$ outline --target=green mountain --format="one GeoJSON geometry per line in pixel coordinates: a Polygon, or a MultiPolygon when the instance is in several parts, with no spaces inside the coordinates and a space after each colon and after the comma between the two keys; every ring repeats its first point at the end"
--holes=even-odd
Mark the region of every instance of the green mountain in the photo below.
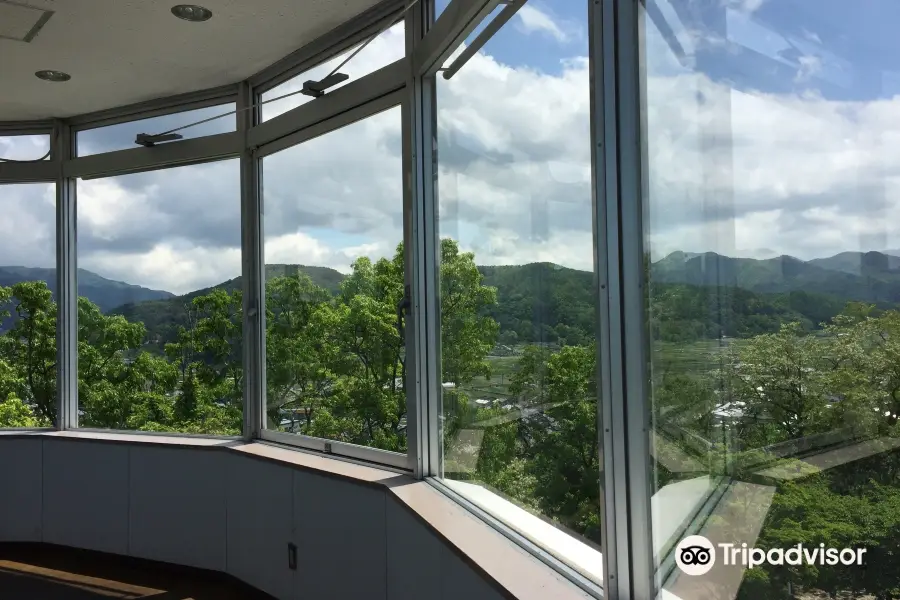
{"type": "MultiPolygon", "coordinates": [[[[728,257],[712,253],[695,254],[676,252],[649,266],[652,274],[649,305],[651,331],[656,339],[679,341],[724,335],[738,337],[776,330],[784,321],[799,321],[808,329],[813,329],[842,310],[848,300],[874,302],[883,308],[900,303],[900,257],[878,252],[846,252],[827,258],[804,261],[787,256],[764,260],[728,257]]],[[[497,288],[498,303],[485,312],[500,324],[500,344],[527,342],[589,344],[595,333],[595,294],[593,274],[548,263],[479,267],[486,285],[497,288]]],[[[146,324],[149,339],[161,344],[174,339],[179,326],[187,326],[188,306],[193,299],[214,289],[235,290],[241,287],[241,277],[180,296],[107,279],[89,271],[79,270],[79,292],[109,313],[146,324]]],[[[297,271],[308,274],[315,284],[335,294],[346,276],[332,268],[277,264],[265,266],[267,279],[297,271]]],[[[54,270],[0,267],[0,286],[27,280],[44,280],[55,290],[54,270]]]]}
{"type": "MultiPolygon", "coordinates": [[[[174,294],[169,292],[151,289],[105,278],[93,272],[78,268],[78,294],[86,297],[99,306],[101,310],[108,311],[127,303],[137,303],[160,299],[173,298],[174,294]]],[[[56,289],[56,270],[52,268],[31,268],[19,266],[0,266],[0,286],[6,287],[25,281],[44,281],[55,295],[56,289]]]]}
{"type": "MultiPolygon", "coordinates": [[[[193,299],[207,294],[215,289],[222,289],[229,292],[240,289],[242,284],[242,277],[236,277],[215,286],[198,290],[179,296],[172,295],[164,299],[128,303],[116,307],[110,314],[121,315],[132,322],[142,321],[147,328],[148,338],[156,343],[162,344],[175,340],[179,326],[187,327],[189,313],[187,309],[193,299]]],[[[324,267],[297,265],[274,264],[266,266],[266,280],[299,271],[307,274],[315,284],[326,289],[333,294],[337,292],[345,276],[336,270],[324,267]]]]}
{"type": "Polygon", "coordinates": [[[798,291],[829,295],[848,300],[893,304],[900,301],[900,259],[879,252],[857,253],[842,253],[829,258],[804,261],[787,255],[765,260],[729,257],[710,252],[697,255],[688,255],[682,252],[674,252],[651,266],[652,281],[659,283],[678,283],[691,285],[736,287],[760,293],[782,293],[798,291]]]}
{"type": "Polygon", "coordinates": [[[807,262],[810,264],[836,271],[847,273],[854,275],[869,276],[877,278],[885,278],[900,277],[900,257],[888,253],[874,252],[844,252],[828,258],[814,259],[807,262]]]}
{"type": "MultiPolygon", "coordinates": [[[[691,262],[707,255],[666,257],[671,264],[680,259],[681,271],[668,264],[667,281],[660,282],[654,274],[649,305],[651,332],[656,340],[685,341],[723,336],[740,337],[774,331],[783,323],[797,320],[810,331],[843,310],[848,298],[847,293],[832,295],[801,289],[777,292],[759,292],[733,287],[712,287],[706,263],[698,270],[691,262]]],[[[534,263],[524,265],[479,267],[486,285],[497,288],[497,304],[485,311],[500,324],[499,343],[511,345],[518,343],[551,343],[588,344],[595,334],[594,274],[549,263],[534,263]]],[[[240,288],[240,277],[218,285],[173,298],[127,304],[111,312],[146,324],[149,339],[159,345],[174,340],[179,326],[187,326],[188,306],[192,299],[215,288],[231,290],[240,288]]],[[[267,265],[268,279],[297,269],[308,274],[317,285],[336,293],[345,276],[331,269],[296,265],[267,265]]],[[[777,267],[766,261],[749,261],[740,275],[752,274],[756,278],[754,285],[764,288],[777,288],[770,283],[777,280],[777,267]]],[[[825,272],[840,281],[854,276],[813,266],[812,273],[825,272]]],[[[717,261],[712,264],[737,270],[741,262],[717,261]]]]}
{"type": "Polygon", "coordinates": [[[593,273],[572,269],[549,263],[533,263],[525,265],[505,266],[480,266],[484,285],[497,288],[497,304],[486,312],[500,324],[501,331],[500,342],[508,344],[524,341],[550,343],[563,339],[572,344],[588,344],[594,333],[595,313],[593,294],[593,273]]]}

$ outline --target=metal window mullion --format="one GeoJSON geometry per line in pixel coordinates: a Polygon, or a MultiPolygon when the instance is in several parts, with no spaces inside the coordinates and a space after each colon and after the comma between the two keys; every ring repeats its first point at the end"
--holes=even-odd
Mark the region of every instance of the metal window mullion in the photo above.
{"type": "Polygon", "coordinates": [[[440,16],[410,56],[414,72],[418,75],[433,75],[452,54],[455,50],[490,14],[495,8],[501,4],[503,0],[454,0],[445,7],[440,16]]]}
{"type": "Polygon", "coordinates": [[[615,572],[619,598],[650,598],[656,596],[651,507],[650,404],[647,374],[647,359],[650,350],[645,305],[644,240],[643,216],[646,197],[645,170],[645,114],[642,91],[644,71],[641,67],[640,3],[635,0],[601,0],[604,71],[603,99],[606,148],[606,212],[610,302],[609,357],[611,429],[613,457],[613,491],[616,520],[615,572]]]}
{"type": "Polygon", "coordinates": [[[65,176],[73,178],[77,177],[88,179],[144,172],[166,168],[191,165],[237,157],[245,146],[240,131],[164,143],[153,147],[139,147],[73,158],[63,162],[65,176]]]}
{"type": "Polygon", "coordinates": [[[262,146],[301,130],[332,118],[403,88],[406,82],[406,61],[402,59],[383,67],[357,80],[351,82],[322,96],[260,123],[249,131],[249,142],[255,146],[262,146]]]}
{"type": "Polygon", "coordinates": [[[414,394],[417,427],[415,448],[414,473],[417,477],[441,476],[440,461],[441,373],[440,364],[439,241],[437,221],[438,211],[436,185],[436,107],[434,78],[424,76],[416,70],[412,60],[434,19],[434,2],[421,0],[407,16],[407,53],[409,69],[404,123],[407,152],[403,159],[407,165],[406,184],[410,198],[408,222],[410,247],[407,257],[410,275],[412,307],[407,348],[412,349],[415,363],[409,371],[410,384],[414,394]]]}
{"type": "MultiPolygon", "coordinates": [[[[406,316],[405,339],[405,354],[406,378],[404,385],[407,407],[407,450],[408,466],[418,476],[422,471],[422,456],[421,445],[422,435],[427,433],[423,426],[420,398],[418,370],[421,359],[415,337],[419,329],[416,318],[420,311],[420,295],[418,291],[419,274],[416,269],[417,244],[415,238],[416,227],[414,221],[414,205],[418,198],[415,188],[416,133],[418,129],[413,121],[415,109],[414,77],[410,78],[403,95],[401,106],[401,123],[403,198],[404,283],[409,291],[409,310],[406,316]]],[[[405,14],[405,56],[409,57],[419,41],[419,28],[417,22],[417,7],[405,14]]]]}
{"type": "Polygon", "coordinates": [[[65,175],[65,164],[73,155],[74,141],[69,124],[58,120],[51,142],[56,170],[56,297],[57,303],[57,416],[55,426],[59,431],[78,428],[78,380],[77,365],[78,343],[77,306],[77,273],[76,180],[65,175]]]}
{"type": "Polygon", "coordinates": [[[621,363],[621,327],[619,294],[617,198],[617,138],[616,115],[613,13],[613,0],[592,0],[589,4],[589,48],[591,81],[592,189],[597,341],[598,401],[597,416],[601,473],[600,481],[601,545],[603,556],[603,585],[605,597],[611,600],[624,600],[631,598],[629,572],[627,566],[627,483],[625,464],[624,411],[621,402],[622,390],[621,363]]]}
{"type": "Polygon", "coordinates": [[[405,100],[406,92],[403,88],[341,113],[335,116],[319,122],[267,143],[256,148],[257,157],[262,158],[282,151],[345,127],[401,105],[405,100]]]}
{"type": "Polygon", "coordinates": [[[32,121],[0,121],[0,136],[35,135],[52,135],[54,124],[53,120],[34,120],[32,121]]]}
{"type": "Polygon", "coordinates": [[[243,437],[247,440],[259,438],[265,426],[266,400],[265,339],[265,269],[263,247],[263,209],[261,164],[254,149],[249,144],[249,133],[259,118],[259,109],[241,110],[254,104],[255,95],[249,83],[241,82],[238,96],[238,133],[241,137],[244,148],[240,155],[242,253],[243,366],[244,370],[243,411],[243,437]]]}
{"type": "Polygon", "coordinates": [[[51,182],[56,181],[58,175],[59,167],[55,159],[24,163],[22,162],[0,162],[0,183],[18,183],[51,182]]]}

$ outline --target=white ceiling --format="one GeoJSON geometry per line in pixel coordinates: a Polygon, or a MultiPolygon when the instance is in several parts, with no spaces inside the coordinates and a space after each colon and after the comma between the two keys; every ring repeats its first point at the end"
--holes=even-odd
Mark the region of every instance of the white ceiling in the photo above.
{"type": "MultiPolygon", "coordinates": [[[[201,0],[197,3],[213,11],[213,18],[204,23],[191,23],[172,16],[171,7],[186,0],[14,0],[19,4],[55,12],[30,43],[0,37],[0,122],[71,116],[137,102],[239,82],[376,4],[379,0],[201,0]],[[47,69],[68,72],[73,78],[65,83],[52,83],[37,79],[34,72],[47,69]]],[[[0,18],[16,19],[15,26],[4,27],[0,35],[27,31],[29,24],[20,22],[25,14],[0,2],[0,18]]],[[[24,11],[38,16],[39,11],[24,11]]]]}

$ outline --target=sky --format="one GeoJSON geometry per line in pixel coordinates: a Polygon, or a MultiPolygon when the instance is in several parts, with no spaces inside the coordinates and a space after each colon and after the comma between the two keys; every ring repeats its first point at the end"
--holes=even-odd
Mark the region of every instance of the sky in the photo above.
{"type": "MultiPolygon", "coordinates": [[[[853,250],[900,249],[900,79],[893,27],[900,19],[900,6],[889,0],[872,0],[859,5],[841,0],[647,0],[642,51],[646,158],[645,239],[655,261],[676,250],[765,258],[785,254],[807,259],[853,250]]],[[[455,238],[483,264],[519,264],[543,260],[588,271],[592,268],[590,107],[587,0],[530,0],[450,81],[438,76],[438,182],[440,235],[455,238]]],[[[241,274],[238,161],[233,160],[78,183],[78,265],[112,279],[183,294],[241,274]]],[[[390,256],[402,238],[402,176],[399,107],[263,159],[266,262],[324,265],[346,272],[355,258],[390,256]]],[[[0,186],[5,218],[0,221],[0,265],[53,266],[53,189],[44,183],[0,186]]],[[[88,132],[79,138],[79,154],[130,148],[137,133],[156,133],[234,109],[224,106],[88,132]]],[[[351,81],[404,56],[402,24],[387,30],[341,69],[351,81]]],[[[0,138],[0,156],[20,159],[41,157],[47,145],[34,138],[0,138]]],[[[325,76],[344,58],[339,57],[265,94],[265,101],[299,89],[306,80],[325,76]]],[[[183,131],[186,137],[234,130],[233,115],[183,131]]],[[[301,95],[267,103],[262,112],[267,120],[310,99],[301,95]]]]}

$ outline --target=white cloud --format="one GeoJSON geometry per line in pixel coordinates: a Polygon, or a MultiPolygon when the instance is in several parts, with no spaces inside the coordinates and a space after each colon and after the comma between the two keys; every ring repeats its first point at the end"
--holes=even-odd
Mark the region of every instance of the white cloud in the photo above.
{"type": "Polygon", "coordinates": [[[301,231],[267,239],[264,250],[267,264],[297,264],[329,267],[343,273],[349,273],[352,262],[361,257],[367,257],[376,260],[390,254],[393,250],[378,242],[340,248],[333,248],[312,236],[301,231]]]}
{"type": "Polygon", "coordinates": [[[122,187],[114,180],[101,180],[80,181],[79,189],[78,222],[80,228],[91,231],[92,236],[106,240],[113,240],[121,234],[124,220],[137,221],[145,226],[149,225],[146,219],[152,219],[155,212],[153,204],[147,201],[154,196],[158,186],[153,184],[141,191],[133,191],[122,187]]]}
{"type": "Polygon", "coordinates": [[[0,265],[38,267],[46,268],[55,266],[55,185],[42,183],[0,185],[0,204],[3,216],[0,220],[0,265]]]}
{"type": "Polygon", "coordinates": [[[518,10],[517,15],[519,19],[518,23],[520,30],[526,33],[540,33],[551,37],[561,44],[569,41],[571,37],[558,22],[553,19],[550,15],[531,4],[526,4],[518,10]]]}
{"type": "MultiPolygon", "coordinates": [[[[776,93],[739,89],[680,67],[648,22],[647,45],[648,200],[645,221],[649,241],[657,257],[674,250],[715,251],[742,256],[789,254],[807,259],[848,250],[900,247],[900,97],[846,101],[830,99],[812,89],[776,93]]],[[[558,57],[553,73],[509,65],[491,55],[504,51],[491,43],[449,81],[438,78],[440,235],[454,237],[484,265],[546,261],[589,270],[593,262],[589,74],[585,49],[558,57]]],[[[105,276],[172,291],[195,289],[236,276],[241,271],[237,163],[231,161],[136,176],[79,183],[79,263],[105,276]]],[[[398,108],[264,159],[266,262],[324,265],[346,272],[354,258],[391,256],[402,237],[403,189],[398,108]]],[[[53,259],[46,232],[52,230],[52,205],[31,202],[16,191],[14,225],[0,223],[0,264],[53,259]]],[[[349,63],[347,71],[355,75],[383,66],[402,53],[403,36],[394,29],[349,63]]],[[[309,99],[301,95],[278,103],[280,110],[309,99]]],[[[34,188],[37,199],[47,193],[34,188]]]]}
{"type": "Polygon", "coordinates": [[[49,135],[24,135],[22,136],[0,136],[0,159],[27,161],[37,160],[44,156],[50,149],[50,140],[49,135]]]}
{"type": "Polygon", "coordinates": [[[218,250],[195,246],[185,241],[159,243],[147,252],[137,253],[99,251],[80,258],[79,267],[98,273],[109,279],[134,283],[153,289],[160,289],[179,294],[214,285],[241,275],[241,252],[240,247],[218,250]]]}

